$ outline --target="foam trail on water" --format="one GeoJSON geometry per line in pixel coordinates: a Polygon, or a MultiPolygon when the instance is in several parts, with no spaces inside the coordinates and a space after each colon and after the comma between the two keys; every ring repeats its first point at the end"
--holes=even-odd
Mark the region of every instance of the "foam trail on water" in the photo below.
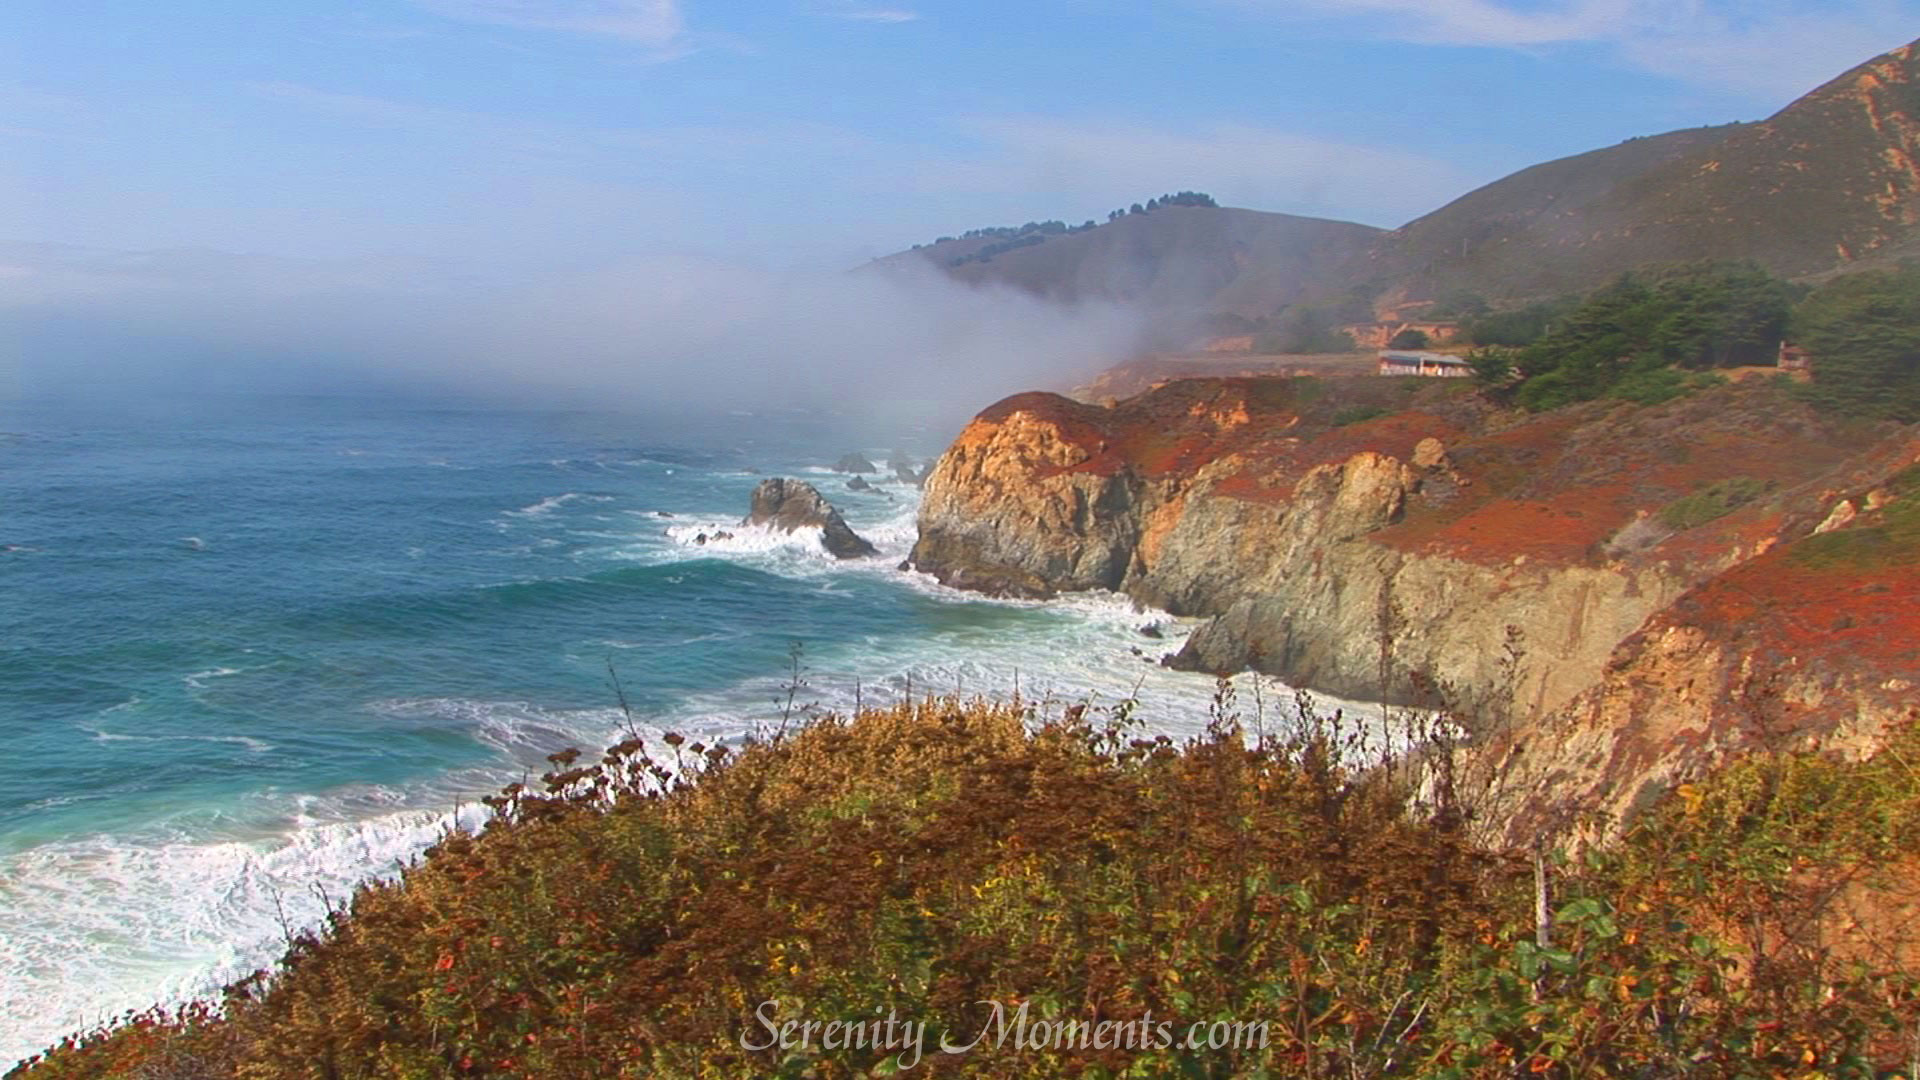
{"type": "Polygon", "coordinates": [[[506,511],[509,516],[534,518],[547,516],[556,510],[576,501],[603,502],[613,501],[611,496],[595,495],[570,492],[544,498],[537,502],[519,509],[506,511]]]}

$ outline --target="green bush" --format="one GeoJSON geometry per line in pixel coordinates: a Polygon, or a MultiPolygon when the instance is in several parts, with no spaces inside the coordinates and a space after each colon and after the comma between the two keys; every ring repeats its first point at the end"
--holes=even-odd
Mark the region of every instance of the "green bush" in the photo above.
{"type": "Polygon", "coordinates": [[[1920,496],[1920,465],[1902,471],[1888,483],[1887,490],[1896,500],[1882,510],[1877,521],[1806,538],[1792,548],[1791,559],[1804,566],[1865,568],[1910,566],[1920,561],[1920,496]]]}
{"type": "Polygon", "coordinates": [[[1813,359],[1813,381],[1805,392],[1817,405],[1849,415],[1907,422],[1920,421],[1920,268],[1906,267],[1896,270],[1866,272],[1835,279],[1808,296],[1793,315],[1797,342],[1807,347],[1813,359]]]}
{"type": "Polygon", "coordinates": [[[1662,523],[1676,530],[1692,529],[1722,517],[1772,491],[1772,483],[1748,476],[1737,476],[1716,482],[1701,490],[1667,504],[1657,515],[1662,523]]]}
{"type": "Polygon", "coordinates": [[[1390,414],[1393,410],[1382,406],[1362,404],[1356,404],[1343,407],[1336,411],[1330,420],[1334,427],[1343,427],[1390,414]]]}
{"type": "Polygon", "coordinates": [[[1727,383],[1726,377],[1703,372],[1688,372],[1670,367],[1634,370],[1623,376],[1607,392],[1609,398],[1627,401],[1642,405],[1658,405],[1704,388],[1727,383]]]}

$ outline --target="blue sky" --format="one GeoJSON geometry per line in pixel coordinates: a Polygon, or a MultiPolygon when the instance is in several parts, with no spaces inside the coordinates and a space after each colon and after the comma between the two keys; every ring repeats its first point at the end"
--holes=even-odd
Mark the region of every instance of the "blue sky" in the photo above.
{"type": "Polygon", "coordinates": [[[1048,216],[1078,220],[1165,189],[1206,189],[1230,204],[1395,225],[1479,184],[1534,162],[1676,127],[1759,118],[1852,64],[1920,35],[1920,3],[1642,0],[1198,0],[1137,3],[892,0],[372,0],[294,5],[242,0],[7,0],[0,22],[0,240],[124,250],[199,248],[300,258],[471,258],[498,265],[557,270],[645,254],[748,260],[771,267],[843,265],[948,231],[1048,216]]]}

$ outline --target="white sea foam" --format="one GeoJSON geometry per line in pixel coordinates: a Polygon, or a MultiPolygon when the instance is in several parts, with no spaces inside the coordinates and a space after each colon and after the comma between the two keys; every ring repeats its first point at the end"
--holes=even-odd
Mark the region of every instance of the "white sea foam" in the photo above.
{"type": "MultiPolygon", "coordinates": [[[[257,792],[220,815],[222,836],[157,831],[140,836],[94,835],[28,849],[0,861],[0,1069],[63,1035],[135,1008],[209,995],[222,985],[272,962],[284,947],[287,933],[316,925],[325,915],[322,893],[338,905],[361,882],[395,873],[456,822],[472,829],[485,819],[478,798],[545,766],[544,755],[568,746],[600,747],[615,739],[627,723],[618,710],[551,710],[527,703],[427,698],[375,702],[374,709],[398,723],[441,725],[463,731],[499,752],[491,765],[449,771],[403,790],[360,784],[324,793],[257,792]]],[[[97,730],[93,736],[104,741],[204,740],[258,743],[240,736],[148,736],[97,730]]],[[[642,723],[641,734],[658,737],[661,727],[642,723]]]]}
{"type": "Polygon", "coordinates": [[[415,810],[368,820],[332,821],[259,842],[128,839],[100,835],[36,847],[0,861],[0,970],[6,973],[0,1030],[0,1064],[16,1060],[77,1028],[104,1021],[125,1010],[204,995],[268,962],[284,947],[286,930],[314,925],[323,915],[322,892],[337,901],[366,879],[392,873],[440,835],[453,819],[449,811],[415,810]]]}
{"type": "MultiPolygon", "coordinates": [[[[481,821],[478,797],[546,766],[544,755],[564,747],[598,748],[620,737],[629,720],[617,709],[556,710],[530,703],[438,697],[375,702],[373,709],[394,722],[459,730],[497,751],[492,765],[450,771],[404,790],[365,785],[318,794],[257,793],[233,817],[223,838],[96,836],[37,848],[0,860],[0,971],[7,975],[6,1024],[0,1026],[0,1063],[34,1051],[63,1034],[131,1008],[200,996],[274,959],[287,932],[315,925],[324,915],[322,893],[338,904],[358,882],[392,874],[443,834],[459,811],[469,828],[481,821]]],[[[816,714],[934,694],[1006,699],[1015,694],[1051,714],[1083,701],[1102,708],[1136,697],[1145,731],[1187,737],[1204,729],[1212,708],[1212,682],[1153,663],[1160,651],[1177,645],[1177,622],[1113,595],[1086,595],[1044,605],[1056,618],[1008,627],[964,624],[918,637],[846,643],[802,657],[804,686],[794,702],[816,714]],[[1174,628],[1167,640],[1145,639],[1137,629],[1148,621],[1174,628]]],[[[669,712],[634,717],[639,732],[651,740],[669,729],[709,741],[775,725],[788,677],[771,673],[690,697],[669,712]]],[[[945,588],[917,574],[900,578],[942,602],[1043,607],[1032,601],[992,601],[945,588]]],[[[1276,719],[1283,690],[1269,681],[1266,701],[1276,719]]],[[[101,740],[170,738],[99,731],[101,740]]],[[[1253,719],[1250,692],[1243,680],[1241,711],[1253,719]]]]}
{"type": "Polygon", "coordinates": [[[272,743],[251,736],[231,735],[154,735],[121,733],[96,728],[86,729],[95,742],[127,742],[150,743],[190,742],[222,743],[239,745],[255,753],[264,753],[275,749],[272,743]]]}
{"type": "Polygon", "coordinates": [[[804,527],[789,531],[769,527],[708,520],[696,520],[668,527],[663,533],[673,544],[695,554],[761,556],[771,555],[800,556],[808,559],[827,560],[833,558],[822,545],[822,528],[804,527]]]}
{"type": "Polygon", "coordinates": [[[917,534],[915,522],[919,493],[900,503],[871,508],[853,504],[838,506],[854,531],[874,545],[877,555],[842,561],[825,550],[820,527],[802,527],[791,532],[771,527],[738,524],[739,518],[720,514],[680,515],[661,532],[667,544],[641,542],[625,545],[617,554],[643,562],[670,562],[698,558],[727,557],[772,573],[809,577],[850,572],[891,571],[910,551],[917,534]]]}
{"type": "Polygon", "coordinates": [[[207,680],[228,677],[242,673],[244,669],[225,667],[218,667],[196,672],[183,676],[183,681],[186,686],[192,689],[204,689],[207,680]]]}
{"type": "Polygon", "coordinates": [[[568,504],[576,501],[603,502],[614,501],[612,496],[586,494],[573,492],[570,492],[544,498],[534,503],[516,510],[511,510],[504,512],[510,516],[533,518],[543,517],[568,504]]]}

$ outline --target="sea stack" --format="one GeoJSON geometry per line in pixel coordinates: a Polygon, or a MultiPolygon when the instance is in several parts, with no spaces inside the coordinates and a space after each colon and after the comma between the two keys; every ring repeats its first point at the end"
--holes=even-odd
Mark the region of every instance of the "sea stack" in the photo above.
{"type": "Polygon", "coordinates": [[[743,524],[758,526],[766,525],[789,533],[799,528],[818,527],[822,529],[822,546],[836,558],[849,559],[874,555],[878,551],[871,543],[854,533],[837,510],[809,483],[785,478],[771,478],[761,482],[753,491],[750,512],[743,524]]]}

